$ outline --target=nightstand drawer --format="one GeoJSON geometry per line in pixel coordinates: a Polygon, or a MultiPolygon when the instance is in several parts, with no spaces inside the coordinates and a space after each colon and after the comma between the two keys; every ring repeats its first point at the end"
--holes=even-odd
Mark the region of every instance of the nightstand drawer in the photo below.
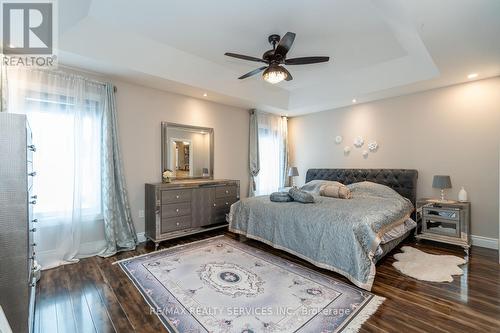
{"type": "Polygon", "coordinates": [[[441,219],[451,220],[455,221],[459,221],[460,217],[460,211],[459,209],[455,209],[432,207],[424,207],[423,210],[423,216],[426,217],[430,217],[434,218],[437,217],[441,219]]]}
{"type": "Polygon", "coordinates": [[[450,220],[442,218],[435,216],[437,217],[424,216],[422,226],[422,233],[431,233],[451,237],[461,238],[460,229],[460,225],[458,221],[450,220]]]}

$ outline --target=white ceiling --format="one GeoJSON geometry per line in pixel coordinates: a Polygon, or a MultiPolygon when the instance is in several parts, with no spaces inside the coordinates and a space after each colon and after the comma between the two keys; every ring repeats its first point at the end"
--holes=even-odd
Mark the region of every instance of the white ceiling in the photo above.
{"type": "Polygon", "coordinates": [[[468,73],[479,72],[479,79],[500,75],[500,0],[404,0],[327,0],[315,1],[287,0],[217,1],[195,0],[172,1],[152,0],[59,0],[59,59],[62,64],[100,72],[115,77],[200,98],[207,91],[209,100],[245,107],[254,107],[291,116],[349,105],[352,99],[362,102],[419,91],[466,81],[468,73]],[[287,67],[294,77],[293,81],[270,85],[258,75],[245,80],[236,80],[239,76],[262,65],[223,56],[227,51],[260,57],[269,47],[267,36],[274,33],[284,35],[288,30],[298,34],[288,57],[327,55],[334,59],[328,63],[287,67]]]}

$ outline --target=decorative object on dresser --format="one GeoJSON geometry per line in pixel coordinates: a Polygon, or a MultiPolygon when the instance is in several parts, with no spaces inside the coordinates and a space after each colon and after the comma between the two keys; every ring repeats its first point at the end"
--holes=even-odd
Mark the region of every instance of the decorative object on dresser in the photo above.
{"type": "Polygon", "coordinates": [[[433,178],[433,183],[431,187],[436,188],[441,190],[441,202],[446,202],[444,191],[446,189],[452,188],[451,180],[450,176],[446,175],[435,175],[433,178]]]}
{"type": "Polygon", "coordinates": [[[162,178],[162,182],[165,183],[170,183],[172,178],[173,174],[172,170],[168,169],[166,169],[163,171],[162,178]]]}
{"type": "Polygon", "coordinates": [[[34,246],[33,235],[36,230],[33,226],[32,207],[36,202],[36,196],[31,192],[32,184],[32,179],[36,174],[32,169],[32,153],[36,150],[31,141],[31,134],[25,115],[0,112],[0,253],[0,302],[13,332],[19,333],[30,332],[33,327],[36,280],[33,273],[34,269],[34,246]]]}
{"type": "Polygon", "coordinates": [[[288,171],[288,175],[290,178],[290,183],[291,187],[296,187],[295,182],[294,176],[295,177],[299,176],[298,170],[297,167],[290,167],[288,171]]]}
{"type": "Polygon", "coordinates": [[[210,230],[227,227],[226,216],[232,204],[239,200],[240,194],[240,185],[238,180],[219,180],[192,179],[188,180],[179,180],[166,184],[145,184],[145,215],[146,237],[155,243],[156,249],[161,241],[210,230]]]}
{"type": "Polygon", "coordinates": [[[471,202],[466,202],[450,201],[442,202],[439,200],[426,198],[418,200],[417,205],[421,215],[421,231],[416,236],[417,239],[422,239],[429,240],[456,245],[463,247],[468,257],[471,244],[471,233],[470,229],[471,217],[471,202]]]}

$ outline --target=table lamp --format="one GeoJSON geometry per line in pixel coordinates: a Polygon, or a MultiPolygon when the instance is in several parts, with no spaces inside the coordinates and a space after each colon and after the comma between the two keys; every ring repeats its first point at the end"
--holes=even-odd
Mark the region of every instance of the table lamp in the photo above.
{"type": "Polygon", "coordinates": [[[435,175],[433,178],[433,182],[432,186],[433,188],[437,188],[441,190],[441,201],[446,201],[444,193],[444,189],[447,189],[452,188],[451,180],[450,176],[446,175],[435,175]]]}
{"type": "Polygon", "coordinates": [[[291,183],[292,187],[296,187],[295,184],[294,177],[299,176],[298,170],[297,167],[290,167],[288,171],[288,176],[291,177],[291,183]]]}

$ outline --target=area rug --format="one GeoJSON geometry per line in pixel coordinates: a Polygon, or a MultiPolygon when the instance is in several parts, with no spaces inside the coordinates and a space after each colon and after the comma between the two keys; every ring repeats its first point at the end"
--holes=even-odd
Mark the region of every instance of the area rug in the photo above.
{"type": "Polygon", "coordinates": [[[393,256],[397,261],[392,264],[397,270],[406,275],[419,280],[434,282],[453,282],[453,275],[463,275],[463,270],[458,266],[466,263],[465,259],[451,255],[435,255],[429,254],[409,246],[404,246],[400,249],[405,253],[398,253],[393,256]]]}
{"type": "Polygon", "coordinates": [[[239,333],[276,332],[357,332],[363,322],[373,314],[384,299],[371,293],[234,240],[224,236],[216,237],[117,262],[135,285],[155,313],[170,332],[235,332],[239,333]]]}

